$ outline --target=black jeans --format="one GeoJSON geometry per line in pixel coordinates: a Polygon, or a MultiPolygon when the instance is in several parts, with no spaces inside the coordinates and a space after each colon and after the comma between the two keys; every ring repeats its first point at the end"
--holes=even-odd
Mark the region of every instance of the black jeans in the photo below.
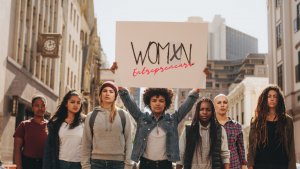
{"type": "Polygon", "coordinates": [[[138,168],[143,169],[172,169],[172,162],[171,162],[167,160],[155,161],[150,160],[143,157],[140,157],[140,167],[138,168]]]}
{"type": "Polygon", "coordinates": [[[32,158],[22,155],[22,163],[23,169],[42,169],[43,164],[42,161],[44,159],[40,158],[38,159],[32,158]]]}
{"type": "Polygon", "coordinates": [[[288,165],[284,165],[271,163],[261,163],[257,164],[252,168],[257,169],[288,169],[288,165]]]}

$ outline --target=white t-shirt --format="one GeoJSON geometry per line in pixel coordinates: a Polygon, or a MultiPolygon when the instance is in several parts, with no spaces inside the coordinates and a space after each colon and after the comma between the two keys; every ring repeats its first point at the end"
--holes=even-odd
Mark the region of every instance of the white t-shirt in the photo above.
{"type": "Polygon", "coordinates": [[[84,125],[84,123],[81,124],[73,129],[69,129],[69,127],[68,123],[64,122],[63,122],[61,126],[58,135],[59,133],[60,145],[59,156],[59,160],[62,160],[70,162],[79,162],[81,161],[80,157],[81,143],[84,125]]]}
{"type": "Polygon", "coordinates": [[[154,161],[163,160],[167,159],[166,152],[166,132],[160,127],[158,126],[154,128],[150,133],[147,140],[147,144],[143,154],[143,157],[154,161]]]}

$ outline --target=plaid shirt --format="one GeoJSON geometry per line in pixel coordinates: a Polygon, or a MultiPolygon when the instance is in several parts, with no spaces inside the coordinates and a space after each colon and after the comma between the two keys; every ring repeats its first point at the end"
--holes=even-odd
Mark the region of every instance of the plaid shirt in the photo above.
{"type": "Polygon", "coordinates": [[[229,120],[223,126],[226,131],[227,135],[228,143],[228,148],[230,151],[230,168],[233,169],[240,169],[241,167],[241,165],[247,165],[247,162],[245,156],[245,152],[243,136],[242,128],[241,124],[236,121],[233,120],[229,117],[228,116],[229,120]]]}

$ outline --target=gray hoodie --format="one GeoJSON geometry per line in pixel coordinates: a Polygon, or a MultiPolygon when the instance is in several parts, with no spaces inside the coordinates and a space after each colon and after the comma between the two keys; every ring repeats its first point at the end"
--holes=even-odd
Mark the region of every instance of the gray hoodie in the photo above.
{"type": "Polygon", "coordinates": [[[123,110],[126,120],[126,124],[124,130],[124,134],[122,133],[123,129],[120,116],[118,114],[116,115],[113,123],[110,123],[109,120],[110,110],[105,109],[100,106],[95,108],[95,110],[99,111],[95,119],[93,130],[94,135],[92,136],[90,127],[89,123],[92,112],[88,114],[85,120],[85,124],[83,132],[81,148],[81,161],[82,169],[91,169],[91,164],[90,159],[112,160],[119,161],[124,161],[125,165],[125,169],[131,169],[133,163],[130,159],[132,149],[132,145],[131,126],[130,118],[127,112],[123,110]]]}

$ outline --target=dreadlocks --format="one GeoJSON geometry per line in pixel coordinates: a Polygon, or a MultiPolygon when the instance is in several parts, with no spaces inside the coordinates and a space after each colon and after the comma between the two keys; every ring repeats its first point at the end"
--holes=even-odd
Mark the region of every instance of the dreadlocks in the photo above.
{"type": "Polygon", "coordinates": [[[280,88],[276,85],[270,85],[264,89],[259,97],[257,106],[255,110],[255,115],[253,120],[256,124],[256,131],[254,139],[254,144],[258,145],[259,147],[262,143],[264,147],[268,144],[268,134],[267,121],[266,117],[267,117],[269,111],[268,102],[268,94],[270,90],[273,90],[277,92],[277,95],[278,103],[276,107],[275,111],[277,114],[278,120],[276,126],[275,137],[277,141],[275,142],[279,145],[284,142],[283,141],[285,132],[286,120],[286,115],[285,100],[283,96],[283,94],[280,88]]]}
{"type": "MultiPolygon", "coordinates": [[[[185,151],[184,156],[184,161],[187,162],[191,159],[189,159],[187,158],[190,151],[192,151],[191,146],[194,133],[193,131],[195,130],[196,136],[196,147],[198,147],[199,145],[200,149],[201,156],[202,158],[202,139],[200,135],[199,128],[200,116],[199,118],[200,107],[202,102],[208,102],[211,106],[212,114],[210,120],[210,131],[209,135],[211,142],[210,146],[210,150],[207,159],[209,159],[212,155],[213,151],[216,146],[217,142],[217,124],[216,126],[217,120],[216,118],[214,106],[212,101],[208,98],[203,97],[203,98],[199,99],[201,100],[197,103],[196,108],[195,114],[194,116],[190,127],[188,133],[186,133],[188,137],[187,138],[185,151]]],[[[199,148],[196,148],[196,153],[198,149],[199,148]]]]}

